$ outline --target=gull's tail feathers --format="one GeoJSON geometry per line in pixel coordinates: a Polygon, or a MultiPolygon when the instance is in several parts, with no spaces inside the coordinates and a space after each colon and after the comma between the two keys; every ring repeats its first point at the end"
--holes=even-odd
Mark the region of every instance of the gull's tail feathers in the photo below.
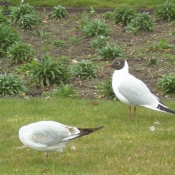
{"type": "Polygon", "coordinates": [[[91,134],[91,133],[103,128],[105,126],[99,126],[101,127],[93,128],[78,128],[78,129],[80,132],[78,137],[86,136],[87,135],[91,134]]]}

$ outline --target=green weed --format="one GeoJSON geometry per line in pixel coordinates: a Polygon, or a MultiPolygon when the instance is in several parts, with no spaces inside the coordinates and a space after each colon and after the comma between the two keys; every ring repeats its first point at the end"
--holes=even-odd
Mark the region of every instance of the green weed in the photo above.
{"type": "Polygon", "coordinates": [[[57,97],[65,98],[66,97],[71,97],[72,98],[77,96],[78,94],[75,88],[76,87],[72,87],[74,86],[70,84],[66,84],[66,85],[62,83],[61,82],[59,88],[55,90],[52,94],[52,96],[57,97]]]}
{"type": "Polygon", "coordinates": [[[163,78],[159,78],[157,83],[157,87],[161,90],[162,90],[163,93],[174,93],[175,91],[175,73],[168,73],[170,74],[166,74],[161,77],[163,78]]]}
{"type": "Polygon", "coordinates": [[[134,10],[131,6],[127,5],[121,5],[123,6],[119,6],[114,10],[113,15],[113,16],[115,23],[123,23],[121,24],[126,25],[131,22],[131,21],[136,15],[136,10],[134,10]]]}
{"type": "Polygon", "coordinates": [[[23,92],[27,92],[28,91],[26,87],[25,89],[24,83],[18,76],[12,73],[8,75],[6,74],[0,74],[0,96],[9,95],[18,94],[23,92]]]}
{"type": "Polygon", "coordinates": [[[15,43],[16,41],[20,41],[21,39],[19,35],[15,29],[14,29],[9,25],[4,24],[0,24],[0,53],[5,53],[8,47],[15,43]]]}
{"type": "Polygon", "coordinates": [[[25,43],[20,42],[16,42],[16,43],[9,47],[8,47],[6,55],[7,55],[6,59],[10,60],[13,63],[19,63],[30,62],[34,59],[35,55],[35,53],[32,47],[29,45],[25,43]]]}
{"type": "Polygon", "coordinates": [[[91,37],[103,36],[109,36],[111,31],[110,27],[106,24],[100,20],[99,19],[96,19],[92,20],[86,25],[82,28],[83,33],[88,36],[91,37]]]}
{"type": "Polygon", "coordinates": [[[73,67],[73,73],[75,77],[78,77],[84,79],[89,79],[96,78],[97,76],[97,69],[96,67],[91,61],[87,60],[82,60],[73,67]]]}
{"type": "Polygon", "coordinates": [[[107,44],[107,45],[101,48],[99,48],[97,49],[97,53],[100,57],[100,60],[112,60],[116,58],[117,57],[122,56],[122,50],[119,46],[115,45],[107,44]]]}
{"type": "Polygon", "coordinates": [[[68,16],[68,12],[67,12],[66,8],[60,5],[56,6],[54,6],[52,11],[51,14],[50,18],[57,19],[55,20],[63,18],[67,16],[68,16]]]}
{"type": "Polygon", "coordinates": [[[169,22],[174,20],[175,18],[175,5],[173,1],[166,1],[166,2],[157,6],[154,12],[156,18],[160,20],[167,20],[169,22]]]}

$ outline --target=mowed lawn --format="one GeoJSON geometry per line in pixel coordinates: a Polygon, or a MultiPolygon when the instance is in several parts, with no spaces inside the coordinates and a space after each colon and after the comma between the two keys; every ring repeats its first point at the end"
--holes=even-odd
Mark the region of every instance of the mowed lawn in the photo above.
{"type": "MultiPolygon", "coordinates": [[[[175,115],[166,114],[139,107],[137,109],[137,117],[131,120],[127,119],[128,106],[118,101],[94,100],[72,99],[56,99],[32,98],[26,99],[6,98],[0,100],[0,117],[1,121],[0,126],[0,174],[50,174],[79,175],[88,174],[94,175],[98,174],[103,175],[129,174],[134,175],[138,174],[145,175],[171,175],[175,174],[175,115]],[[64,124],[80,127],[95,127],[104,125],[104,128],[86,137],[80,138],[72,142],[65,148],[63,153],[53,152],[49,155],[47,163],[44,162],[44,153],[33,150],[28,148],[24,149],[18,149],[22,144],[18,137],[18,131],[21,126],[31,123],[36,122],[41,120],[52,120],[60,122],[64,124]],[[72,150],[70,146],[75,146],[76,150],[72,150]],[[155,127],[154,131],[150,130],[150,127],[155,127]]],[[[173,101],[165,102],[168,106],[175,109],[175,104],[173,101]]]]}

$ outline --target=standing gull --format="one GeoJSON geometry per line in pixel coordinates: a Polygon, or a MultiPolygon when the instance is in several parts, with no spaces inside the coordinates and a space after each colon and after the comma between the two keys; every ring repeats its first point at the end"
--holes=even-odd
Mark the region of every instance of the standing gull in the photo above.
{"type": "Polygon", "coordinates": [[[120,101],[129,105],[129,110],[128,117],[131,118],[131,106],[134,106],[134,117],[136,114],[136,106],[141,106],[155,110],[162,112],[168,113],[175,114],[175,110],[172,110],[162,103],[158,97],[151,93],[147,86],[140,80],[136,78],[128,72],[128,65],[127,61],[121,58],[119,58],[114,60],[112,64],[105,67],[105,68],[109,68],[110,67],[115,69],[114,72],[112,79],[112,87],[115,94],[120,101]]]}
{"type": "Polygon", "coordinates": [[[95,128],[84,128],[86,129],[69,126],[64,125],[60,123],[53,121],[39,121],[41,122],[32,123],[28,125],[24,126],[21,127],[19,131],[19,138],[24,145],[35,150],[45,152],[46,158],[48,157],[48,152],[56,151],[59,152],[63,152],[63,150],[69,142],[79,137],[85,136],[89,134],[102,128],[104,127],[102,126],[95,128]]]}

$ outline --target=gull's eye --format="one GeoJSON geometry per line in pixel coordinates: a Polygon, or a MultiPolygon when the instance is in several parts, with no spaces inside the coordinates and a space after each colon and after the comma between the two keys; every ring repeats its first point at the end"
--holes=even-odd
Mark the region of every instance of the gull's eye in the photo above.
{"type": "Polygon", "coordinates": [[[117,65],[120,65],[120,62],[117,62],[117,65]]]}

